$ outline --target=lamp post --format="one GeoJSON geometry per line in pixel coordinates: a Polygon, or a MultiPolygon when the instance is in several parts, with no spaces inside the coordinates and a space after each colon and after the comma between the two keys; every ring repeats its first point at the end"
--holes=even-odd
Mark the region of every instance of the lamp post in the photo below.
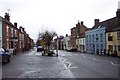
{"type": "Polygon", "coordinates": [[[57,34],[57,50],[56,51],[57,55],[55,56],[58,56],[58,51],[59,43],[58,39],[59,41],[58,36],[57,34]]]}

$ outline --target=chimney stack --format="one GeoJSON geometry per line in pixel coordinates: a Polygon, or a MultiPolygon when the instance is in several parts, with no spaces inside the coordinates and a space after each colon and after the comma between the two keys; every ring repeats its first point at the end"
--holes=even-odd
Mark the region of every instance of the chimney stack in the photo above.
{"type": "Polygon", "coordinates": [[[79,27],[80,25],[79,20],[78,23],[77,22],[76,27],[79,27]]]}
{"type": "Polygon", "coordinates": [[[23,29],[22,27],[23,31],[25,31],[24,27],[23,29]]]}
{"type": "Polygon", "coordinates": [[[118,3],[118,8],[116,14],[116,16],[118,20],[118,24],[120,27],[120,0],[118,3]]]}
{"type": "Polygon", "coordinates": [[[98,25],[99,23],[99,19],[95,19],[94,21],[94,25],[98,25]]]}
{"type": "Polygon", "coordinates": [[[17,22],[16,23],[15,21],[14,26],[17,27],[17,22]]]}
{"type": "Polygon", "coordinates": [[[4,15],[5,19],[7,19],[9,22],[10,20],[10,18],[9,13],[5,13],[5,17],[4,15]]]}
{"type": "Polygon", "coordinates": [[[81,25],[83,25],[83,21],[81,21],[81,25]]]}

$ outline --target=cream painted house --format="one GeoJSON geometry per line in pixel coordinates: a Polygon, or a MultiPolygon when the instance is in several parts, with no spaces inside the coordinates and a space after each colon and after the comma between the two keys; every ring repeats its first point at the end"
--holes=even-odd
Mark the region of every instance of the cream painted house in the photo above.
{"type": "Polygon", "coordinates": [[[114,31],[110,32],[107,32],[106,35],[106,54],[113,55],[115,55],[120,56],[120,31],[114,31]]]}
{"type": "Polygon", "coordinates": [[[66,35],[68,36],[65,36],[63,40],[63,44],[64,50],[70,50],[71,48],[70,40],[70,36],[66,35]]]}

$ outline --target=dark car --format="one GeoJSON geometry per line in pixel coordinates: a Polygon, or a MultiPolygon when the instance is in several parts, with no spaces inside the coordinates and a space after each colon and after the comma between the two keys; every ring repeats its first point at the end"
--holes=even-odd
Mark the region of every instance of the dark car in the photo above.
{"type": "Polygon", "coordinates": [[[37,46],[37,52],[41,52],[45,50],[44,49],[42,46],[37,46]]]}
{"type": "Polygon", "coordinates": [[[10,53],[2,48],[0,48],[0,62],[4,63],[5,62],[10,62],[10,57],[11,59],[10,53]]]}

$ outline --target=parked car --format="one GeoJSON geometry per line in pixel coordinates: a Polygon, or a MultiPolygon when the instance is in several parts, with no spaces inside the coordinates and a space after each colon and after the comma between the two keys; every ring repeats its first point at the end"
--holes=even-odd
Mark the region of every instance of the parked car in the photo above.
{"type": "Polygon", "coordinates": [[[10,54],[10,53],[2,48],[0,48],[0,62],[4,63],[5,62],[10,62],[11,55],[10,54]]]}
{"type": "Polygon", "coordinates": [[[44,49],[42,46],[37,46],[37,52],[41,52],[45,50],[44,49]]]}
{"type": "Polygon", "coordinates": [[[66,50],[68,51],[75,52],[78,50],[75,48],[67,48],[66,50]]]}

